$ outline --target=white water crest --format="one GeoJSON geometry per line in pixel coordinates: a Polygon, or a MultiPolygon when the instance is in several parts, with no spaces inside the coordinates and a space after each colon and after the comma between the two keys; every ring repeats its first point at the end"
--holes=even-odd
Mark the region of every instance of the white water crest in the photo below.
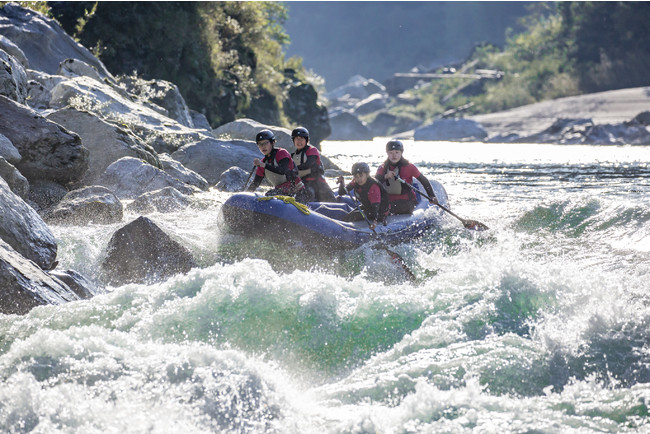
{"type": "MultiPolygon", "coordinates": [[[[147,216],[192,252],[200,266],[159,284],[101,287],[101,294],[90,300],[36,308],[24,316],[0,315],[0,432],[144,433],[276,432],[281,433],[389,433],[650,432],[650,155],[650,147],[422,142],[405,141],[405,157],[446,188],[453,211],[461,217],[477,220],[491,228],[483,233],[467,230],[455,219],[422,237],[393,246],[418,279],[412,284],[382,251],[365,246],[352,251],[323,251],[221,233],[217,223],[220,206],[230,194],[212,190],[195,196],[193,205],[184,211],[147,216]]],[[[60,268],[72,268],[95,280],[112,232],[139,216],[128,212],[121,224],[78,227],[52,226],[59,248],[60,268]]],[[[347,171],[355,161],[366,161],[375,169],[385,158],[383,139],[366,142],[324,142],[321,152],[347,171]]]]}

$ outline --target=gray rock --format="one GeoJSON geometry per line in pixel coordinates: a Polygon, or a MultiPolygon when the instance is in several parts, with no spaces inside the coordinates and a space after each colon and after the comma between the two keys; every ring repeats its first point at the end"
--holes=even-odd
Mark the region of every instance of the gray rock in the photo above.
{"type": "Polygon", "coordinates": [[[88,150],[81,145],[81,140],[79,136],[66,130],[59,125],[46,119],[36,112],[28,107],[17,103],[0,95],[0,133],[7,137],[22,156],[21,160],[16,166],[25,177],[31,182],[35,180],[48,180],[60,183],[64,185],[81,179],[88,167],[88,150]]]}
{"type": "Polygon", "coordinates": [[[162,165],[164,171],[174,178],[186,184],[194,186],[202,190],[206,191],[209,189],[209,185],[206,179],[199,174],[187,168],[167,154],[164,153],[159,155],[159,159],[162,165]]]}
{"type": "Polygon", "coordinates": [[[89,50],[76,42],[53,20],[37,12],[22,7],[15,3],[7,3],[0,10],[0,34],[5,36],[21,49],[28,61],[31,69],[39,70],[54,75],[58,70],[60,63],[68,58],[79,59],[96,68],[102,77],[110,77],[110,73],[106,69],[102,62],[97,59],[89,50]]]}
{"type": "Polygon", "coordinates": [[[215,185],[219,180],[222,173],[233,166],[245,167],[248,171],[252,168],[254,158],[261,158],[262,156],[254,142],[234,141],[226,141],[209,138],[196,143],[191,144],[184,146],[170,156],[180,162],[186,167],[201,175],[211,185],[215,185]]]}
{"type": "Polygon", "coordinates": [[[480,124],[475,121],[467,119],[438,119],[432,123],[416,129],[414,133],[414,140],[451,141],[481,141],[487,137],[487,132],[480,124]]]}
{"type": "Polygon", "coordinates": [[[50,102],[52,98],[52,89],[59,83],[65,79],[64,77],[47,74],[39,71],[31,70],[27,70],[27,75],[28,79],[27,86],[28,95],[26,105],[36,110],[41,111],[46,110],[50,108],[50,102]]]}
{"type": "Polygon", "coordinates": [[[4,51],[0,49],[0,95],[3,95],[19,103],[24,104],[28,93],[27,76],[23,66],[15,58],[4,51]]]}
{"type": "Polygon", "coordinates": [[[4,179],[13,193],[14,193],[24,200],[28,200],[29,190],[29,183],[25,177],[11,164],[6,160],[0,156],[0,178],[4,179]]]}
{"type": "Polygon", "coordinates": [[[199,190],[180,181],[172,177],[164,171],[133,157],[123,157],[110,165],[102,175],[98,179],[97,184],[106,187],[115,193],[119,198],[124,199],[134,198],[144,193],[161,189],[170,186],[175,188],[183,194],[192,194],[199,190]]]}
{"type": "Polygon", "coordinates": [[[290,87],[287,99],[283,105],[285,114],[295,123],[308,129],[310,134],[310,143],[314,146],[320,149],[320,142],[326,138],[331,134],[331,128],[329,122],[328,108],[318,103],[318,95],[312,84],[304,83],[299,83],[290,87]]]}
{"type": "Polygon", "coordinates": [[[20,48],[4,35],[0,34],[0,50],[2,50],[16,59],[25,69],[29,68],[29,63],[24,53],[20,48]]]}
{"type": "Polygon", "coordinates": [[[191,204],[190,198],[172,187],[166,187],[156,191],[145,193],[137,198],[126,207],[128,211],[137,213],[146,214],[155,212],[166,213],[177,211],[185,208],[191,204]]]}
{"type": "Polygon", "coordinates": [[[387,96],[377,93],[375,93],[357,103],[353,109],[354,114],[358,116],[364,115],[376,112],[385,109],[389,101],[387,96]]]}
{"type": "Polygon", "coordinates": [[[150,104],[150,107],[157,111],[187,127],[194,128],[192,117],[185,101],[176,85],[167,81],[161,80],[146,80],[133,76],[120,76],[118,80],[119,85],[125,89],[129,94],[134,96],[136,100],[145,104],[150,104]]]}
{"type": "Polygon", "coordinates": [[[367,125],[361,121],[354,115],[348,112],[343,112],[330,118],[330,123],[332,130],[332,132],[328,139],[331,140],[369,140],[373,138],[373,135],[367,125]]]}
{"type": "Polygon", "coordinates": [[[650,126],[650,111],[644,111],[635,116],[633,120],[634,121],[645,126],[650,126]]]}
{"type": "Polygon", "coordinates": [[[113,233],[108,245],[106,258],[101,265],[103,281],[111,285],[121,285],[132,282],[139,283],[150,283],[165,280],[174,275],[187,272],[196,265],[194,259],[189,251],[177,242],[173,240],[151,220],[145,217],[140,217],[113,233]]]}
{"type": "Polygon", "coordinates": [[[58,279],[67,285],[74,294],[81,299],[90,299],[99,292],[96,286],[87,278],[76,271],[70,269],[68,270],[53,270],[48,273],[49,275],[58,279]]]}
{"type": "Polygon", "coordinates": [[[0,156],[12,164],[18,164],[22,158],[22,157],[17,149],[16,149],[8,138],[1,134],[0,135],[0,156]]]}
{"type": "Polygon", "coordinates": [[[79,182],[80,185],[93,185],[104,172],[109,165],[123,157],[132,157],[141,159],[154,166],[159,168],[163,167],[154,149],[146,144],[131,132],[103,120],[99,117],[91,113],[80,111],[71,107],[67,107],[55,111],[47,115],[48,119],[79,135],[84,146],[88,151],[88,169],[83,177],[79,182]]]}
{"type": "Polygon", "coordinates": [[[52,88],[49,106],[53,108],[62,108],[70,105],[81,111],[87,111],[98,115],[108,122],[128,128],[147,144],[151,146],[159,153],[171,153],[183,145],[206,137],[206,131],[188,128],[183,125],[151,108],[136,102],[124,95],[124,90],[83,76],[64,78],[52,88]]]}
{"type": "Polygon", "coordinates": [[[52,304],[57,305],[79,299],[64,282],[46,273],[33,262],[22,256],[7,243],[0,239],[0,313],[7,315],[17,314],[24,315],[36,306],[52,304]]]}
{"type": "Polygon", "coordinates": [[[57,252],[57,246],[53,234],[35,210],[28,205],[19,197],[11,191],[4,179],[0,178],[0,225],[0,237],[22,256],[34,262],[45,271],[51,269],[55,263],[57,252]]]}
{"type": "Polygon", "coordinates": [[[30,183],[30,189],[28,197],[28,201],[30,205],[39,212],[44,213],[58,204],[69,191],[63,186],[55,182],[44,180],[36,180],[30,183]]]}
{"type": "Polygon", "coordinates": [[[422,123],[418,120],[407,116],[399,116],[384,112],[380,112],[370,124],[368,127],[375,137],[382,136],[387,136],[417,128],[422,123]]]}
{"type": "Polygon", "coordinates": [[[81,60],[73,58],[69,58],[62,61],[59,65],[56,75],[67,77],[85,76],[93,79],[102,82],[104,78],[95,67],[81,60]]]}
{"type": "Polygon", "coordinates": [[[52,210],[48,212],[45,218],[48,223],[67,225],[108,224],[116,223],[121,221],[123,216],[123,208],[121,202],[113,192],[102,186],[90,186],[68,192],[63,198],[52,210]]]}
{"type": "Polygon", "coordinates": [[[250,181],[252,170],[248,172],[239,167],[231,167],[222,173],[216,186],[219,191],[236,192],[243,191],[246,186],[247,180],[250,181]]]}
{"type": "Polygon", "coordinates": [[[205,115],[194,110],[190,109],[190,113],[194,127],[198,129],[204,129],[209,131],[213,130],[211,126],[205,115]]]}
{"type": "Polygon", "coordinates": [[[386,88],[380,83],[373,79],[367,79],[361,76],[353,76],[345,85],[338,87],[324,95],[330,101],[344,98],[347,96],[358,100],[362,100],[375,93],[386,94],[386,88]]]}
{"type": "Polygon", "coordinates": [[[225,140],[231,139],[248,141],[254,143],[257,133],[263,129],[268,129],[272,131],[276,138],[276,147],[281,147],[291,152],[295,150],[291,136],[291,130],[279,127],[266,125],[250,119],[243,118],[220,126],[212,131],[216,137],[226,136],[225,140]]]}

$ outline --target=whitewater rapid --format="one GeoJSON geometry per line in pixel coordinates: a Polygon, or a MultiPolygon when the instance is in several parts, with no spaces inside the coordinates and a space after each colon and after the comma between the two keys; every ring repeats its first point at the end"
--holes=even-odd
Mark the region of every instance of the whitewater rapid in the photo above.
{"type": "MultiPolygon", "coordinates": [[[[650,389],[650,147],[617,147],[407,142],[404,156],[446,187],[454,213],[489,225],[489,232],[470,232],[454,221],[414,242],[393,246],[417,276],[411,284],[382,251],[366,247],[347,252],[306,251],[290,244],[279,247],[259,238],[251,240],[221,233],[217,224],[218,209],[229,194],[212,190],[198,195],[190,208],[170,214],[152,214],[148,216],[191,251],[200,266],[159,284],[100,287],[101,293],[90,300],[35,308],[26,316],[0,315],[0,430],[4,432],[142,433],[275,432],[279,433],[650,432],[648,409],[650,389]]],[[[60,267],[75,269],[87,276],[96,276],[111,233],[138,216],[127,213],[121,225],[52,228],[58,241],[60,267]]],[[[368,142],[324,142],[323,153],[345,169],[360,159],[376,168],[384,158],[382,141],[368,142]]]]}

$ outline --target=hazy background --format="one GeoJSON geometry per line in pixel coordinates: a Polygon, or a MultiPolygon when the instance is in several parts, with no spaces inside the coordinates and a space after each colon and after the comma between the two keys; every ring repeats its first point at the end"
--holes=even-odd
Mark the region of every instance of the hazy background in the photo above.
{"type": "Polygon", "coordinates": [[[356,74],[382,81],[396,72],[407,72],[415,66],[435,67],[463,60],[470,54],[472,47],[481,42],[489,42],[502,47],[505,40],[507,27],[517,29],[517,19],[527,14],[527,6],[534,2],[319,2],[300,2],[285,2],[290,16],[284,26],[291,39],[286,55],[302,57],[304,66],[326,79],[326,89],[331,90],[347,82],[350,77],[356,74]]]}

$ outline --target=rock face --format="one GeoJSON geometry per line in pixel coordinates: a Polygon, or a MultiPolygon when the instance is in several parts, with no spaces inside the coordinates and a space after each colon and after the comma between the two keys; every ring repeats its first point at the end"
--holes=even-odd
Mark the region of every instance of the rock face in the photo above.
{"type": "Polygon", "coordinates": [[[330,118],[332,133],[328,139],[331,140],[370,140],[374,136],[366,124],[361,121],[354,115],[348,112],[342,112],[330,118]]]}
{"type": "Polygon", "coordinates": [[[190,205],[191,201],[189,197],[179,192],[174,187],[166,187],[160,190],[145,193],[137,198],[127,206],[127,211],[145,214],[155,212],[166,213],[180,210],[190,205]]]}
{"type": "Polygon", "coordinates": [[[192,194],[195,190],[188,185],[172,177],[165,172],[138,159],[131,157],[124,157],[111,164],[97,181],[98,185],[102,185],[115,193],[119,198],[126,199],[134,198],[144,193],[157,190],[169,186],[173,187],[182,193],[187,194],[192,194]]]}
{"type": "Polygon", "coordinates": [[[67,107],[46,115],[48,119],[79,135],[85,148],[89,150],[88,169],[80,182],[81,185],[93,185],[109,165],[123,157],[134,157],[145,161],[155,167],[163,168],[155,151],[132,133],[124,129],[103,120],[94,114],[77,110],[71,107],[67,107]]]}
{"type": "Polygon", "coordinates": [[[102,264],[103,280],[112,285],[121,285],[132,282],[137,283],[149,283],[164,280],[176,274],[188,272],[196,264],[190,252],[172,239],[152,221],[145,217],[140,217],[132,222],[115,232],[109,242],[106,259],[102,264]]]}
{"type": "Polygon", "coordinates": [[[29,181],[36,180],[49,180],[65,185],[80,180],[88,167],[88,150],[82,146],[80,137],[66,130],[59,125],[46,119],[36,112],[5,97],[0,96],[0,133],[8,138],[21,155],[22,159],[16,166],[29,181]]]}
{"type": "Polygon", "coordinates": [[[0,156],[0,178],[2,178],[6,181],[12,192],[19,196],[22,200],[27,200],[29,193],[29,183],[25,177],[11,164],[6,160],[0,156]]]}
{"type": "Polygon", "coordinates": [[[15,101],[24,104],[27,96],[27,76],[23,67],[15,58],[4,51],[0,48],[0,95],[4,95],[15,101]]]}
{"type": "Polygon", "coordinates": [[[57,253],[57,246],[53,234],[37,213],[19,197],[12,192],[6,182],[0,177],[0,225],[0,238],[10,245],[17,253],[34,262],[45,271],[51,269],[54,265],[57,253]]]}
{"type": "Polygon", "coordinates": [[[104,65],[87,49],[76,42],[52,19],[22,7],[15,3],[9,3],[0,9],[0,33],[13,42],[22,52],[27,59],[31,69],[39,70],[53,75],[58,71],[60,63],[69,58],[81,60],[95,68],[104,77],[110,76],[104,65]]]}
{"type": "Polygon", "coordinates": [[[261,158],[262,156],[254,142],[246,142],[238,140],[228,141],[207,138],[199,142],[186,145],[175,152],[170,156],[175,160],[179,161],[184,166],[201,175],[211,185],[215,185],[219,180],[220,175],[226,170],[233,166],[246,167],[252,167],[254,158],[261,158]]]}
{"type": "Polygon", "coordinates": [[[115,194],[106,188],[101,186],[90,186],[69,192],[64,197],[45,217],[49,223],[68,225],[107,224],[115,223],[121,221],[123,216],[123,209],[122,204],[115,194]]]}
{"type": "Polygon", "coordinates": [[[331,128],[329,122],[327,108],[318,104],[318,95],[312,84],[301,84],[290,88],[288,93],[289,97],[284,106],[285,113],[295,122],[299,125],[308,129],[310,133],[310,143],[320,149],[320,142],[331,134],[331,128]]]}
{"type": "Polygon", "coordinates": [[[80,299],[71,291],[67,285],[55,277],[50,276],[35,264],[26,259],[0,238],[0,313],[7,314],[25,314],[36,306],[48,304],[59,304],[80,299]]]}

